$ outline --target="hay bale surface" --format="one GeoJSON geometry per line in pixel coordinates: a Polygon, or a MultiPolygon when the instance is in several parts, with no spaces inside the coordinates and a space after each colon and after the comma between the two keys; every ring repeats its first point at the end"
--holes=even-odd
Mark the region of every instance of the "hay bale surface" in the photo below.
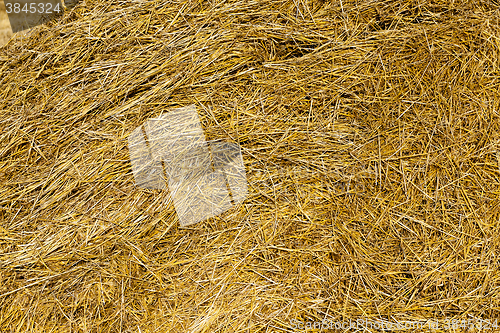
{"type": "Polygon", "coordinates": [[[0,332],[274,332],[292,330],[291,319],[310,321],[384,318],[391,321],[438,319],[492,319],[500,317],[499,226],[499,83],[499,4],[495,1],[434,0],[416,1],[213,1],[113,1],[85,0],[53,23],[37,27],[0,49],[0,315],[0,332]],[[241,145],[249,184],[249,197],[239,206],[215,218],[184,229],[180,228],[168,191],[138,189],[133,182],[126,137],[144,121],[172,108],[196,104],[208,140],[221,139],[241,145]]]}

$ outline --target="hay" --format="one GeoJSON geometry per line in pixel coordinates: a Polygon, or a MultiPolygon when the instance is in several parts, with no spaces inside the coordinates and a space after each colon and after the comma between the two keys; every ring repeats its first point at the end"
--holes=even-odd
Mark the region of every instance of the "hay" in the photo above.
{"type": "Polygon", "coordinates": [[[1,47],[8,42],[12,35],[12,30],[10,26],[10,24],[6,11],[5,5],[3,1],[4,0],[0,0],[0,47],[1,47]]]}
{"type": "Polygon", "coordinates": [[[0,52],[0,332],[267,332],[292,331],[291,319],[309,321],[379,318],[392,321],[498,318],[500,313],[499,232],[499,82],[499,3],[494,1],[433,0],[409,1],[211,1],[85,1],[58,20],[31,30],[24,36],[12,39],[0,52]],[[208,140],[221,139],[241,145],[249,184],[249,196],[241,205],[215,218],[181,229],[167,191],[138,189],[133,183],[126,137],[144,121],[176,107],[196,104],[208,140]]]}

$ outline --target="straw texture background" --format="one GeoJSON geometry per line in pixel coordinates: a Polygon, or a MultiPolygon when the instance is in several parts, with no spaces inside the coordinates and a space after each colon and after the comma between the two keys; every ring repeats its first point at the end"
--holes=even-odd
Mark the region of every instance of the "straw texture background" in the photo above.
{"type": "Polygon", "coordinates": [[[415,1],[219,1],[112,1],[84,0],[58,20],[13,39],[0,51],[0,332],[278,332],[291,330],[290,320],[384,318],[394,322],[400,320],[500,318],[500,239],[499,206],[500,14],[498,1],[425,0],[415,1]],[[180,228],[168,192],[138,189],[134,184],[127,147],[127,135],[146,120],[174,107],[196,104],[208,140],[220,139],[241,144],[251,194],[243,203],[222,215],[185,229],[180,228]]]}

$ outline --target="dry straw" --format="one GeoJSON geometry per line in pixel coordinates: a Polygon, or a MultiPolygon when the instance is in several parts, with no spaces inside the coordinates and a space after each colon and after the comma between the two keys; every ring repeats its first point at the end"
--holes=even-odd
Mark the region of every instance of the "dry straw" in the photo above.
{"type": "Polygon", "coordinates": [[[6,10],[5,4],[4,4],[3,0],[0,0],[0,47],[4,46],[9,40],[12,36],[12,31],[6,10]]]}
{"type": "Polygon", "coordinates": [[[309,321],[383,318],[390,321],[438,319],[500,319],[499,224],[500,13],[498,0],[338,1],[117,1],[85,0],[57,20],[13,38],[0,52],[0,332],[290,332],[292,319],[309,321]],[[181,229],[167,191],[140,189],[134,185],[126,138],[142,122],[176,107],[196,104],[208,140],[232,141],[241,145],[249,184],[249,197],[240,205],[215,218],[181,229]]]}

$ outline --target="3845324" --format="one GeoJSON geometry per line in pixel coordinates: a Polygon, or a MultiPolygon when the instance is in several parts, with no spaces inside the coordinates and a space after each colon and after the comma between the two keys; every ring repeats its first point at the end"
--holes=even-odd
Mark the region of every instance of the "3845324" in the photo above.
{"type": "Polygon", "coordinates": [[[62,12],[59,4],[54,5],[51,3],[23,3],[25,4],[17,3],[6,3],[6,10],[7,14],[15,13],[16,14],[24,13],[27,14],[36,14],[34,13],[43,14],[47,14],[58,13],[62,12]]]}

